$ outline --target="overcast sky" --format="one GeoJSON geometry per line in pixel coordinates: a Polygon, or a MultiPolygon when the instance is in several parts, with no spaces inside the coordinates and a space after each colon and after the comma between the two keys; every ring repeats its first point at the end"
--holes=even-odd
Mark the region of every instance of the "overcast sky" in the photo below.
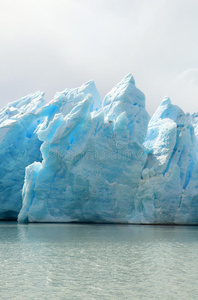
{"type": "Polygon", "coordinates": [[[164,96],[170,96],[173,103],[178,105],[186,112],[198,111],[198,0],[52,0],[0,0],[0,108],[7,103],[38,90],[45,91],[47,101],[52,99],[56,91],[60,91],[66,88],[79,86],[90,79],[94,79],[97,87],[102,97],[118,82],[129,73],[133,74],[138,88],[144,92],[146,97],[146,108],[151,115],[160,104],[164,96]]]}

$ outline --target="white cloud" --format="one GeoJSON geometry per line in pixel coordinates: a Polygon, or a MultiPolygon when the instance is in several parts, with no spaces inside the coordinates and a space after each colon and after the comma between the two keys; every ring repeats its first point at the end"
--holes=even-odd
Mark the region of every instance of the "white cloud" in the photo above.
{"type": "Polygon", "coordinates": [[[189,112],[191,113],[197,111],[198,111],[198,68],[191,68],[184,71],[174,78],[170,84],[168,88],[169,94],[173,102],[181,107],[185,112],[189,112]]]}
{"type": "MultiPolygon", "coordinates": [[[[198,51],[197,31],[198,25],[198,2],[194,0],[98,0],[2,0],[0,4],[0,53],[1,57],[0,80],[0,105],[3,106],[7,102],[39,89],[46,91],[46,97],[50,100],[56,91],[62,90],[67,87],[75,87],[90,79],[94,79],[102,97],[115,84],[123,78],[127,73],[132,72],[135,78],[137,85],[146,95],[148,111],[152,114],[160,103],[163,97],[170,92],[174,99],[185,109],[185,102],[178,88],[174,88],[173,79],[184,70],[198,67],[197,55],[198,51]]],[[[188,91],[192,88],[191,95],[195,100],[196,88],[189,84],[188,91]]],[[[195,109],[195,103],[189,110],[195,109]]]]}

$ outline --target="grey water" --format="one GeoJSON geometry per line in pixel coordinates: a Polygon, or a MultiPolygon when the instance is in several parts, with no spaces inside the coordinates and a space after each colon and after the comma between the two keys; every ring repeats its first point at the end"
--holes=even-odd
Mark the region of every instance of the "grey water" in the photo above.
{"type": "Polygon", "coordinates": [[[198,227],[161,226],[111,225],[71,224],[33,224],[21,225],[9,222],[0,224],[0,299],[104,299],[186,299],[198,299],[198,227]]]}

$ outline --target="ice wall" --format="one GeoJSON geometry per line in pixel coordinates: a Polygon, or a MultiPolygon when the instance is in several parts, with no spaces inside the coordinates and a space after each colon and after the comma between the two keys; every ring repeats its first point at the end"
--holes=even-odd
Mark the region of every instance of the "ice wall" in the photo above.
{"type": "Polygon", "coordinates": [[[23,186],[26,166],[27,166],[35,161],[41,161],[41,155],[40,150],[41,142],[37,136],[37,129],[41,120],[37,114],[38,109],[45,104],[44,97],[43,99],[44,94],[40,92],[33,94],[11,103],[1,110],[0,111],[0,219],[16,219],[22,205],[22,198],[21,191],[23,186]]]}
{"type": "MultiPolygon", "coordinates": [[[[108,222],[127,222],[134,206],[134,199],[142,172],[147,156],[144,151],[142,140],[146,134],[149,117],[145,109],[144,96],[135,86],[134,78],[130,75],[125,78],[106,96],[101,109],[92,111],[95,105],[95,99],[93,93],[87,94],[87,88],[81,87],[81,94],[77,101],[72,101],[73,108],[67,98],[74,94],[74,90],[67,91],[62,102],[63,107],[46,122],[48,124],[45,128],[38,131],[38,137],[43,143],[41,148],[43,159],[42,164],[35,163],[26,169],[26,179],[23,191],[23,207],[19,215],[19,222],[30,221],[53,221],[108,222]],[[133,127],[133,136],[130,132],[133,127]]],[[[64,96],[57,94],[57,99],[48,105],[53,105],[64,96]]]]}
{"type": "Polygon", "coordinates": [[[172,104],[169,98],[165,98],[158,109],[149,122],[148,130],[144,145],[147,149],[148,158],[144,168],[136,197],[136,208],[130,222],[167,224],[180,223],[177,215],[181,205],[183,197],[191,179],[197,161],[196,152],[196,140],[193,127],[188,118],[180,108],[172,104]]]}
{"type": "Polygon", "coordinates": [[[0,111],[0,219],[16,219],[18,214],[18,222],[96,222],[152,224],[198,224],[198,114],[187,115],[167,97],[163,101],[151,119],[146,111],[144,94],[136,87],[133,76],[129,74],[109,92],[102,102],[94,82],[90,81],[76,89],[68,89],[56,94],[54,99],[49,103],[45,105],[42,92],[36,93],[23,98],[10,104],[0,111]]]}

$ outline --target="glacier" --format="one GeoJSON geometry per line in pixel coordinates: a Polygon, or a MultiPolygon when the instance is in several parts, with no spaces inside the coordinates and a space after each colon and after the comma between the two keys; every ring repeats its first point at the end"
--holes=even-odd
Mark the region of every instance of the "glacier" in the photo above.
{"type": "Polygon", "coordinates": [[[177,106],[172,104],[169,98],[165,97],[155,114],[150,118],[145,107],[145,96],[136,86],[133,76],[129,74],[110,91],[102,101],[94,82],[90,81],[78,88],[70,89],[57,93],[52,101],[45,104],[44,93],[38,92],[27,96],[9,104],[0,111],[0,220],[18,219],[19,223],[30,222],[82,222],[148,224],[179,224],[198,225],[198,114],[186,114],[177,106]]]}

